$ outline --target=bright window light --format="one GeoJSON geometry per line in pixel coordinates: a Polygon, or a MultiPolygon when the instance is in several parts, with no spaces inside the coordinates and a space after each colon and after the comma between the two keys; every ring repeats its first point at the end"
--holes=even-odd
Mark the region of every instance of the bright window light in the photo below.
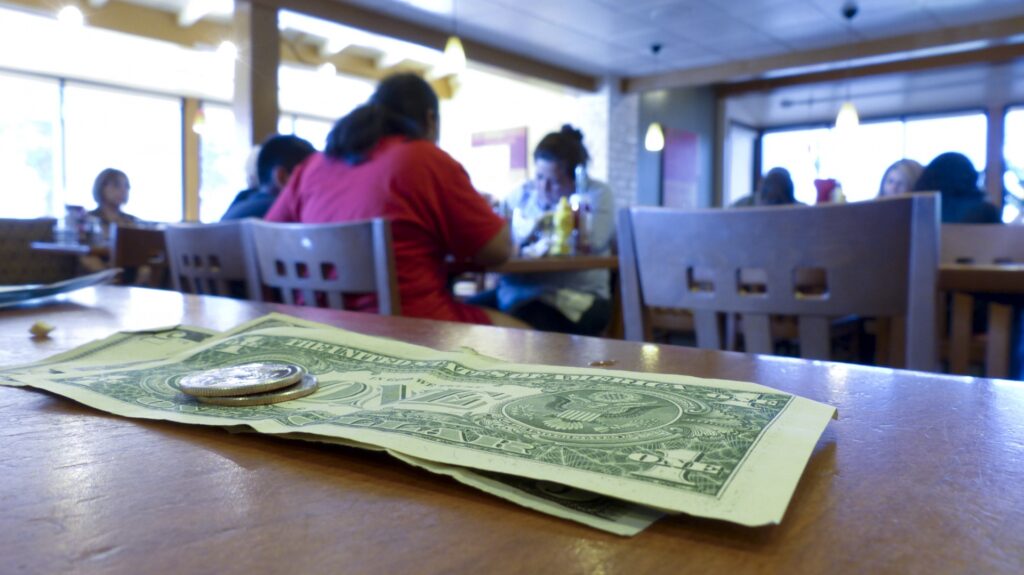
{"type": "Polygon", "coordinates": [[[238,50],[236,45],[230,41],[226,40],[221,42],[217,49],[217,55],[226,60],[235,60],[238,56],[238,50]]]}
{"type": "Polygon", "coordinates": [[[65,25],[74,26],[83,26],[85,21],[82,11],[76,6],[68,5],[63,7],[58,11],[57,16],[58,21],[65,25]]]}

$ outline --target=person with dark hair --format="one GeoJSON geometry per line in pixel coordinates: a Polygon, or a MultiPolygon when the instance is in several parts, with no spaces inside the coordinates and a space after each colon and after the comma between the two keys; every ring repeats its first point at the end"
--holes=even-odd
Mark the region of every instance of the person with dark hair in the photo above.
{"type": "MultiPolygon", "coordinates": [[[[571,198],[577,203],[578,221],[582,223],[582,235],[577,235],[577,244],[585,245],[590,254],[609,255],[614,231],[614,195],[606,184],[586,177],[585,168],[589,158],[581,132],[566,124],[557,132],[546,134],[534,151],[535,177],[505,200],[505,212],[513,214],[514,229],[517,245],[524,246],[539,238],[538,244],[545,241],[541,230],[551,222],[554,211],[563,198],[571,198]]],[[[559,272],[540,274],[506,274],[501,277],[496,289],[478,295],[470,301],[499,309],[524,321],[539,330],[588,335],[596,335],[606,327],[611,315],[610,290],[610,274],[606,269],[574,272],[559,272]]]]}
{"type": "Polygon", "coordinates": [[[742,207],[765,206],[799,204],[795,198],[794,191],[794,185],[789,172],[785,168],[775,167],[770,170],[763,177],[754,193],[739,199],[733,203],[730,207],[742,207]]]}
{"type": "Polygon", "coordinates": [[[251,217],[262,218],[271,207],[295,168],[317,150],[307,141],[293,135],[273,135],[263,142],[256,157],[256,170],[259,186],[240,192],[236,197],[220,221],[236,220],[251,217]]]}
{"type": "Polygon", "coordinates": [[[936,157],[922,172],[914,188],[915,191],[938,191],[941,195],[941,223],[971,223],[982,224],[1001,223],[997,208],[986,201],[984,194],[977,186],[978,174],[970,160],[961,153],[947,152],[936,157]]]}
{"type": "Polygon", "coordinates": [[[797,204],[794,194],[794,185],[789,172],[785,168],[777,167],[771,169],[764,177],[758,190],[755,201],[755,205],[761,206],[797,204]]]}
{"type": "MultiPolygon", "coordinates": [[[[390,219],[402,315],[460,322],[527,327],[521,322],[500,313],[457,301],[448,289],[445,260],[450,255],[486,266],[503,263],[512,254],[508,227],[475,189],[463,167],[437,146],[439,102],[431,86],[417,75],[405,73],[392,76],[382,81],[368,102],[337,121],[327,138],[325,152],[315,154],[298,167],[265,218],[269,221],[320,223],[354,221],[380,217],[390,219]]],[[[349,302],[356,310],[377,311],[376,297],[367,294],[349,302]]]]}
{"type": "Polygon", "coordinates": [[[130,186],[128,178],[123,171],[113,168],[106,168],[100,172],[94,181],[92,192],[93,197],[97,204],[97,208],[87,213],[89,217],[98,219],[101,224],[103,236],[109,239],[111,225],[130,225],[140,223],[140,219],[125,212],[120,208],[128,201],[130,186]]]}

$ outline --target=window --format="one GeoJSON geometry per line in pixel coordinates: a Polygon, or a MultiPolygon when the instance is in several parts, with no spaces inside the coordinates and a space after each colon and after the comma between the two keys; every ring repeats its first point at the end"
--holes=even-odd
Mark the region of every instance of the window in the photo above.
{"type": "Polygon", "coordinates": [[[294,122],[294,133],[295,135],[308,141],[318,150],[324,150],[327,137],[335,122],[324,120],[300,116],[296,116],[294,122]]]}
{"type": "Polygon", "coordinates": [[[1004,136],[1005,134],[1003,153],[1006,169],[1003,180],[1005,190],[1004,195],[1003,222],[1011,222],[1019,220],[1024,211],[1024,106],[1011,108],[1004,117],[1004,136]]]}
{"type": "Polygon", "coordinates": [[[816,200],[815,179],[833,178],[840,182],[848,201],[859,201],[876,197],[885,169],[894,162],[903,158],[913,159],[925,165],[941,153],[955,151],[965,154],[980,173],[985,167],[987,118],[982,112],[865,123],[846,133],[831,127],[766,131],[762,137],[762,173],[774,167],[787,167],[793,178],[797,201],[813,204],[816,200]]]}
{"type": "Polygon", "coordinates": [[[827,151],[830,130],[826,128],[782,131],[765,133],[762,140],[762,174],[776,167],[784,167],[789,171],[794,183],[796,199],[801,202],[811,204],[815,203],[816,193],[813,180],[824,175],[822,168],[822,158],[828,155],[827,151]]]}
{"type": "Polygon", "coordinates": [[[723,200],[723,205],[728,206],[740,199],[751,194],[755,184],[753,180],[757,132],[750,128],[737,124],[731,124],[728,131],[729,151],[725,159],[728,163],[728,183],[726,191],[726,196],[723,200]]]}
{"type": "Polygon", "coordinates": [[[0,91],[3,95],[3,104],[0,108],[0,173],[4,174],[5,182],[4,186],[8,191],[0,216],[15,218],[32,218],[52,214],[64,214],[60,193],[63,188],[61,162],[60,105],[60,86],[57,80],[44,80],[14,75],[0,74],[0,91]]]}
{"type": "Polygon", "coordinates": [[[179,98],[151,95],[67,82],[64,93],[65,157],[65,203],[93,207],[92,188],[94,178],[103,168],[112,167],[125,171],[131,183],[131,192],[124,211],[145,220],[166,222],[181,220],[183,209],[182,124],[182,104],[179,98]]]}
{"type": "Polygon", "coordinates": [[[247,187],[245,168],[246,157],[239,144],[232,107],[218,104],[202,103],[203,120],[200,135],[200,165],[199,214],[201,222],[217,222],[224,214],[237,194],[247,187]]]}
{"type": "Polygon", "coordinates": [[[916,160],[925,166],[940,154],[952,151],[961,153],[968,157],[980,173],[986,166],[987,128],[987,120],[984,113],[969,114],[918,119],[907,119],[905,126],[905,157],[916,160]]]}

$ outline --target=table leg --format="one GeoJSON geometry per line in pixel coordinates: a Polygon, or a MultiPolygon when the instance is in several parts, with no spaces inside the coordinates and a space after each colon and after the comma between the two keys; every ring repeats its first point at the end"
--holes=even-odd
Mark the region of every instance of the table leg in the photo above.
{"type": "Polygon", "coordinates": [[[954,292],[953,296],[949,354],[950,362],[950,373],[964,375],[968,374],[970,347],[972,332],[973,297],[969,294],[954,292]]]}
{"type": "Polygon", "coordinates": [[[986,368],[985,377],[1000,378],[1009,377],[1009,373],[1011,338],[1011,331],[1013,311],[1012,306],[996,303],[990,303],[988,307],[988,327],[985,364],[986,368]]]}

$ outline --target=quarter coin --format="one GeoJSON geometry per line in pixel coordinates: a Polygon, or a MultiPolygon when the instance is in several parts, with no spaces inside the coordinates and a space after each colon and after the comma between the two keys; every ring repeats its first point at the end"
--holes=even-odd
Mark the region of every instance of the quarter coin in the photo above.
{"type": "Polygon", "coordinates": [[[298,365],[279,362],[254,362],[209,370],[183,376],[177,384],[184,393],[198,397],[234,396],[262,393],[291,386],[300,381],[306,373],[306,369],[298,365]]]}
{"type": "Polygon", "coordinates": [[[234,407],[247,406],[266,405],[298,399],[314,393],[318,388],[318,383],[316,377],[310,374],[305,374],[300,382],[289,387],[269,392],[249,395],[206,397],[197,397],[198,401],[205,404],[234,407]]]}

